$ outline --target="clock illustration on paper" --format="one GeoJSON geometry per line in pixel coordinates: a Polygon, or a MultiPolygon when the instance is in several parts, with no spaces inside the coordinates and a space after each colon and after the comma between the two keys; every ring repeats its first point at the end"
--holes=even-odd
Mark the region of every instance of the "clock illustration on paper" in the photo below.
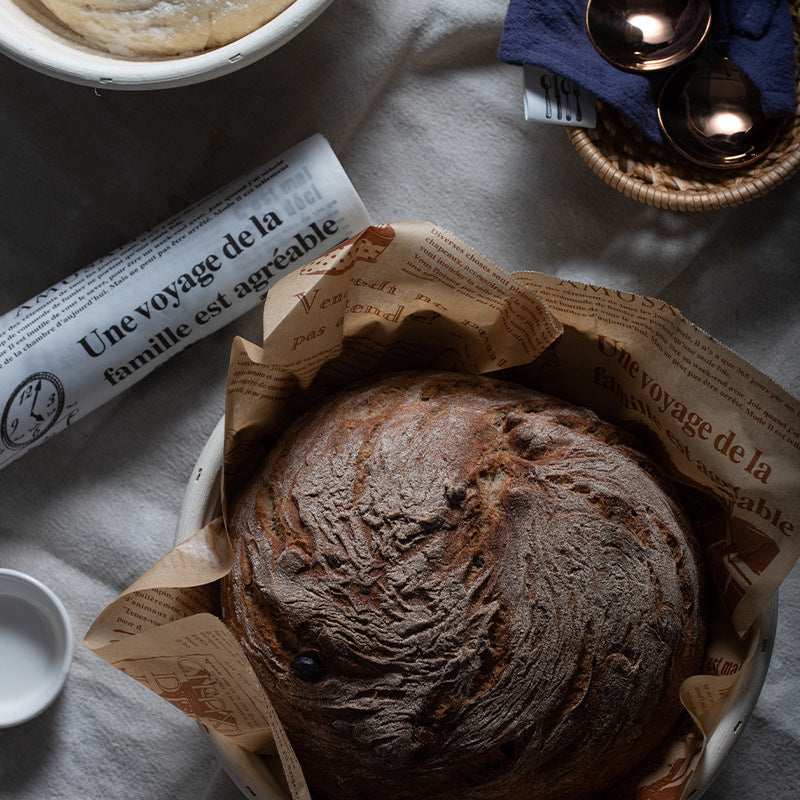
{"type": "Polygon", "coordinates": [[[7,448],[21,448],[29,445],[44,435],[56,421],[63,410],[65,397],[63,385],[57,376],[48,372],[37,372],[24,379],[14,390],[5,406],[0,423],[0,437],[7,448]]]}

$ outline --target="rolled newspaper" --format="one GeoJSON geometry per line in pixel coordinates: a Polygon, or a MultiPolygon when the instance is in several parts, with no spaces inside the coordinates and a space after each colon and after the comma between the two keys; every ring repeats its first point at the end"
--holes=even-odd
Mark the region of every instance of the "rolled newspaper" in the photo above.
{"type": "Polygon", "coordinates": [[[270,286],[281,276],[309,262],[370,225],[369,215],[327,141],[317,133],[251,174],[227,186],[0,317],[0,469],[124,390],[188,345],[217,330],[263,301],[270,286]]]}

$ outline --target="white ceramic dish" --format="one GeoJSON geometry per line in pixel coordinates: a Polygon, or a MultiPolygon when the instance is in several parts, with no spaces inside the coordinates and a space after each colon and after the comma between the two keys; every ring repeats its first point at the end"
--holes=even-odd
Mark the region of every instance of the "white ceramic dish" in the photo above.
{"type": "Polygon", "coordinates": [[[35,0],[0,0],[0,51],[18,62],[50,76],[75,83],[94,87],[133,90],[167,88],[192,84],[224,75],[252,63],[279,48],[307,26],[329,5],[332,0],[297,0],[280,14],[251,33],[225,46],[193,55],[149,60],[124,58],[87,47],[64,27],[35,0]]]}
{"type": "Polygon", "coordinates": [[[0,569],[0,729],[26,722],[44,711],[54,700],[62,689],[70,668],[73,652],[72,631],[68,616],[59,598],[47,587],[35,578],[11,569],[0,569]]]}
{"type": "MultiPolygon", "coordinates": [[[[756,655],[735,685],[732,705],[710,738],[697,770],[697,787],[691,794],[691,800],[698,800],[711,785],[739,737],[758,700],[771,658],[777,624],[778,599],[776,594],[761,615],[761,628],[760,641],[756,655]]],[[[221,477],[224,437],[224,420],[222,418],[212,433],[198,459],[184,497],[176,532],[176,543],[182,541],[217,516],[220,508],[219,493],[221,477]]],[[[212,746],[226,771],[245,796],[254,800],[291,800],[283,789],[265,762],[212,732],[206,731],[212,746]]]]}

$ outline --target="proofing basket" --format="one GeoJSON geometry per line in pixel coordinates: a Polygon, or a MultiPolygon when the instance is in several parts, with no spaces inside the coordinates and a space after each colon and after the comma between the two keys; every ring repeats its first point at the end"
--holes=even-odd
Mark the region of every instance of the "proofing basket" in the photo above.
{"type": "MultiPolygon", "coordinates": [[[[758,700],[770,664],[777,627],[778,597],[777,592],[760,616],[760,643],[753,658],[740,674],[740,678],[731,690],[727,709],[710,736],[696,769],[695,788],[688,794],[689,800],[699,800],[714,781],[739,738],[758,700]]],[[[224,416],[209,437],[196,463],[184,496],[175,535],[175,544],[180,543],[220,514],[220,491],[222,475],[225,423],[224,416]]],[[[231,740],[205,726],[201,726],[221,764],[247,800],[291,800],[277,755],[265,758],[246,751],[231,740]]]]}
{"type": "MultiPolygon", "coordinates": [[[[704,211],[739,205],[763,195],[790,177],[800,166],[800,83],[795,116],[786,122],[778,139],[765,159],[749,167],[733,170],[711,170],[696,166],[646,139],[616,110],[602,103],[598,104],[597,127],[593,129],[571,128],[567,132],[573,145],[592,171],[610,186],[637,201],[657,208],[681,211],[704,211]]],[[[800,80],[800,0],[789,0],[794,26],[796,77],[800,80]]]]}

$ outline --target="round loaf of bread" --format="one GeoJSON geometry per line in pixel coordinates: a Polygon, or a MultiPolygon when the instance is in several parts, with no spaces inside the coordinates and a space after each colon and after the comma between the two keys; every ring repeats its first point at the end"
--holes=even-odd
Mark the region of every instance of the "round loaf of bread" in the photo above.
{"type": "Polygon", "coordinates": [[[385,376],[337,394],[292,424],[230,507],[229,532],[235,552],[234,565],[221,587],[222,612],[276,707],[315,795],[332,800],[482,800],[586,798],[615,783],[661,741],[680,715],[679,686],[701,666],[705,640],[702,568],[697,545],[670,487],[650,460],[631,447],[628,435],[590,412],[509,382],[465,374],[415,372],[385,376]]]}

